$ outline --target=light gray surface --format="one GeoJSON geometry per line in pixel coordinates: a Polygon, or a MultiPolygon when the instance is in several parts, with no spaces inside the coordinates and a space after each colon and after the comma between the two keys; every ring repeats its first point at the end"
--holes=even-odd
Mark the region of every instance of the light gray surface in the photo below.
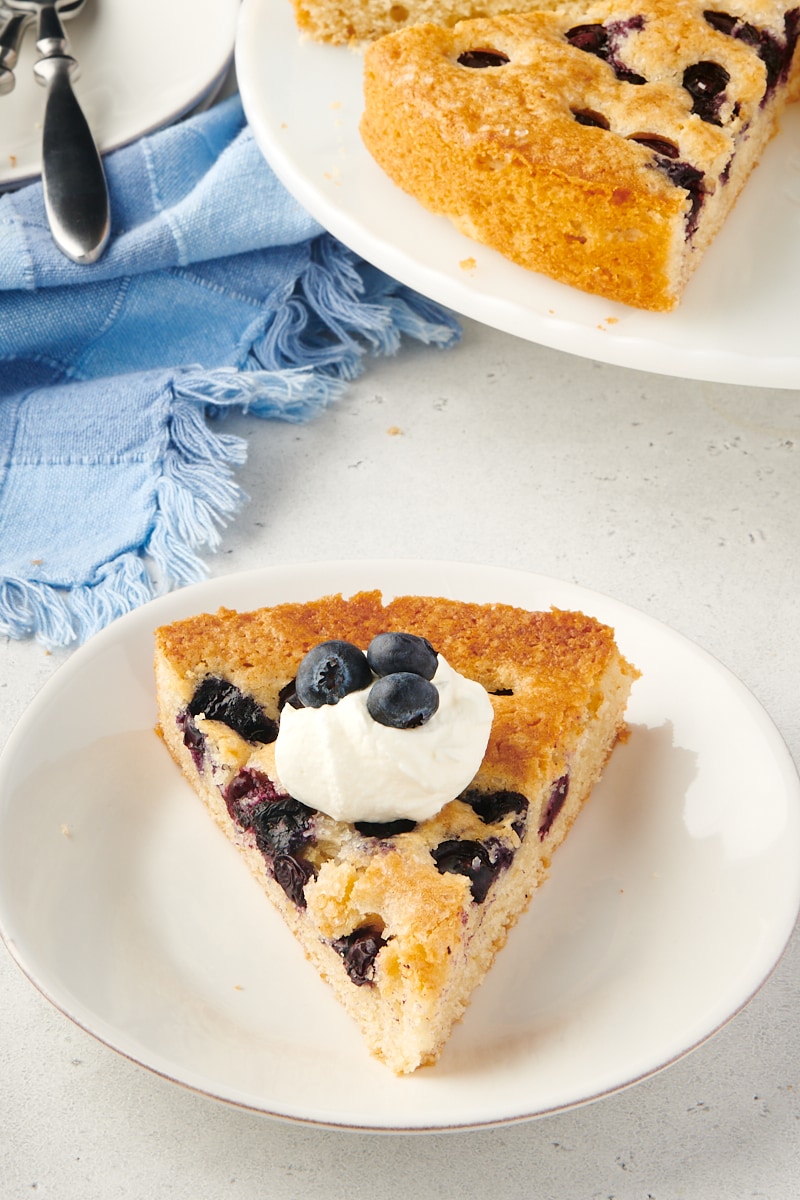
{"type": "MultiPolygon", "coordinates": [[[[357,557],[449,558],[526,569],[577,582],[630,603],[698,642],[732,669],[764,704],[800,763],[797,683],[800,678],[800,394],[687,382],[609,367],[550,351],[466,321],[463,344],[448,353],[407,345],[395,360],[373,360],[342,401],[305,426],[232,419],[225,430],[248,435],[251,455],[238,477],[252,499],[209,565],[214,575],[282,562],[357,557]]],[[[476,1132],[435,1135],[362,1135],[290,1125],[224,1106],[156,1078],[94,1041],[51,1008],[0,950],[0,1200],[217,1199],[392,1200],[396,1197],[579,1200],[729,1200],[747,1197],[796,1198],[800,1190],[800,1025],[797,1020],[800,949],[796,937],[775,972],[752,1003],[712,1040],[661,1074],[614,1097],[532,1123],[476,1132]]],[[[0,745],[37,690],[67,656],[30,643],[0,643],[0,745]]]]}

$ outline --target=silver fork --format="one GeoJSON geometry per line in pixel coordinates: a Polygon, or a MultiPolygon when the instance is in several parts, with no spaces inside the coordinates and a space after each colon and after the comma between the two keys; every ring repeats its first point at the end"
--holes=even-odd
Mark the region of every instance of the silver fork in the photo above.
{"type": "Polygon", "coordinates": [[[72,88],[72,79],[78,65],[69,52],[69,45],[59,14],[76,15],[85,0],[2,0],[13,16],[37,19],[36,47],[41,56],[34,66],[35,78],[46,90],[42,143],[42,179],[46,212],[55,243],[66,256],[76,262],[86,264],[96,261],[105,249],[110,231],[109,200],[102,162],[88,123],[72,88]]]}
{"type": "Polygon", "coordinates": [[[33,19],[32,14],[19,13],[15,14],[10,14],[3,8],[0,13],[4,21],[3,27],[0,31],[0,95],[6,94],[13,90],[15,83],[15,77],[13,71],[17,61],[19,49],[26,29],[33,19]]]}
{"type": "MultiPolygon", "coordinates": [[[[2,24],[0,31],[0,96],[11,92],[15,85],[14,69],[16,65],[20,48],[25,32],[34,19],[33,12],[9,13],[4,4],[0,4],[0,20],[2,24]]],[[[60,14],[67,17],[78,11],[86,0],[66,0],[60,14]]]]}

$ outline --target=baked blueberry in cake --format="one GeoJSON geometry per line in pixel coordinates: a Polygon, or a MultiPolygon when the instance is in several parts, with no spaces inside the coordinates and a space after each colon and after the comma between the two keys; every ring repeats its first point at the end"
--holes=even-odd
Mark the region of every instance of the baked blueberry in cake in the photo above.
{"type": "Polygon", "coordinates": [[[380,38],[365,51],[365,108],[360,130],[368,150],[390,178],[434,212],[446,215],[461,231],[525,267],[584,290],[637,307],[661,311],[676,307],[687,283],[725,219],[775,129],[782,107],[798,93],[800,8],[780,3],[710,4],[708,0],[601,0],[457,23],[453,29],[428,22],[380,38]]]}
{"type": "Polygon", "coordinates": [[[360,1027],[370,1051],[400,1075],[435,1060],[510,930],[547,874],[552,854],[568,833],[624,727],[624,710],[636,671],[621,657],[611,629],[578,612],[529,612],[508,606],[467,604],[440,598],[405,596],[384,603],[380,593],[368,592],[240,613],[223,608],[157,630],[155,664],[160,733],[168,750],[298,939],[306,954],[360,1027]]]}

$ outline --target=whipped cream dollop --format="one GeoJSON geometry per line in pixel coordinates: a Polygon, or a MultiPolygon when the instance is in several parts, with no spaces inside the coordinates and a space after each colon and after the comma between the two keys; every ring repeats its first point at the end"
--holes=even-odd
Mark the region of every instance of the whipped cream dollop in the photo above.
{"type": "Polygon", "coordinates": [[[275,751],[276,771],[283,786],[295,799],[340,821],[386,822],[403,818],[420,822],[432,816],[467,787],[480,767],[488,742],[493,716],[492,704],[484,687],[456,672],[440,654],[433,681],[439,693],[439,708],[425,724],[411,729],[394,728],[375,722],[366,708],[370,687],[347,694],[334,705],[296,709],[288,705],[283,708],[275,751]]]}

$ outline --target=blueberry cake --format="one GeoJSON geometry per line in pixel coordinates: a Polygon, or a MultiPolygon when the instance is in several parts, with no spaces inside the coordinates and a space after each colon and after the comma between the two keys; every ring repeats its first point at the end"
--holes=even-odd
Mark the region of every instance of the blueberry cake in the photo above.
{"type": "MultiPolygon", "coordinates": [[[[240,613],[224,609],[160,628],[156,634],[155,664],[160,736],[222,830],[232,840],[324,979],[357,1023],[371,1052],[399,1075],[433,1062],[518,917],[547,873],[552,854],[566,836],[623,731],[626,701],[637,672],[620,654],[611,629],[578,612],[530,612],[503,605],[481,605],[408,595],[385,603],[378,591],[240,613]],[[423,644],[475,689],[489,709],[486,748],[474,774],[434,815],[379,820],[339,820],[288,793],[275,766],[280,726],[311,703],[307,666],[319,659],[319,646],[345,645],[366,656],[377,677],[390,678],[372,658],[375,643],[401,638],[423,644]]],[[[400,721],[383,695],[374,719],[400,725],[399,737],[416,738],[430,713],[407,717],[418,705],[415,697],[400,721]]],[[[343,690],[364,687],[357,664],[343,690]]],[[[431,674],[411,663],[400,674],[431,674]]]]}
{"type": "Polygon", "coordinates": [[[365,50],[365,107],[360,130],[368,150],[390,178],[432,211],[449,217],[460,231],[526,267],[588,292],[644,309],[666,311],[676,307],[688,280],[725,219],[776,127],[781,110],[798,92],[800,8],[769,0],[742,2],[698,0],[601,0],[459,23],[452,28],[430,23],[402,29],[377,40],[365,50]]]}
{"type": "Polygon", "coordinates": [[[540,0],[485,0],[482,4],[471,0],[406,0],[402,3],[388,3],[383,0],[302,0],[293,0],[296,22],[301,32],[317,41],[333,44],[347,44],[367,42],[409,25],[428,22],[452,26],[457,20],[498,15],[505,12],[552,6],[540,0]]]}

